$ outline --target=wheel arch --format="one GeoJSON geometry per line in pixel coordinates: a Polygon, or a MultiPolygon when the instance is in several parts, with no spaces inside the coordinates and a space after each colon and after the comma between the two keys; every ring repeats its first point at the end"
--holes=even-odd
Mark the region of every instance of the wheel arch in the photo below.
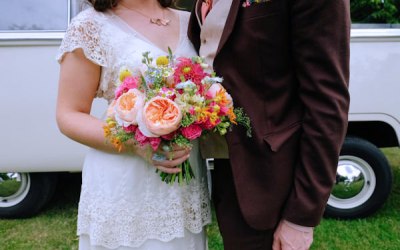
{"type": "Polygon", "coordinates": [[[388,147],[396,147],[400,146],[400,122],[393,117],[385,114],[351,114],[349,117],[348,127],[346,137],[356,137],[361,138],[370,142],[379,148],[388,147]]]}

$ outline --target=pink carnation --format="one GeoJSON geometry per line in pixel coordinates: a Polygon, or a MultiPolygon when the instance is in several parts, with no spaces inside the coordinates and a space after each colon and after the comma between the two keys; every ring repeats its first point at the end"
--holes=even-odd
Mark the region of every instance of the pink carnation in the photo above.
{"type": "Polygon", "coordinates": [[[126,77],[125,78],[121,85],[119,86],[118,87],[115,92],[115,99],[117,99],[124,93],[131,89],[137,88],[139,84],[138,85],[139,81],[137,77],[130,76],[126,77]]]}
{"type": "Polygon", "coordinates": [[[149,138],[144,135],[143,134],[140,130],[141,129],[137,129],[135,135],[135,140],[141,145],[139,146],[143,146],[148,143],[149,143],[149,138]]]}
{"type": "Polygon", "coordinates": [[[201,136],[202,132],[202,128],[199,125],[195,124],[191,124],[191,125],[187,127],[183,127],[181,130],[182,135],[186,138],[190,140],[193,140],[201,136]]]}
{"type": "Polygon", "coordinates": [[[137,125],[129,125],[128,127],[124,127],[123,125],[123,130],[128,133],[135,133],[138,127],[137,125]]]}
{"type": "Polygon", "coordinates": [[[203,124],[202,122],[202,127],[206,130],[210,130],[214,128],[215,126],[215,124],[214,126],[208,118],[203,124]]]}
{"type": "Polygon", "coordinates": [[[229,108],[224,106],[220,107],[219,115],[224,116],[228,114],[229,110],[229,108]]]}
{"type": "Polygon", "coordinates": [[[173,139],[176,135],[177,131],[174,131],[166,135],[162,135],[161,138],[169,141],[173,139]]]}
{"type": "Polygon", "coordinates": [[[150,137],[152,138],[148,138],[151,146],[155,152],[157,150],[161,142],[161,138],[159,137],[150,137]]]}

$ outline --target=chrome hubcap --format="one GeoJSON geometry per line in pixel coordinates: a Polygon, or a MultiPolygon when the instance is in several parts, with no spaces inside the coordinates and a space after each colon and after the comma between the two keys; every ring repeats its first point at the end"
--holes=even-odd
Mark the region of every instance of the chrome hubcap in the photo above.
{"type": "Polygon", "coordinates": [[[343,209],[349,209],[357,207],[366,202],[372,195],[376,186],[376,176],[371,166],[364,160],[358,157],[348,155],[344,155],[339,157],[339,162],[336,177],[336,181],[327,204],[333,207],[343,209]]]}
{"type": "Polygon", "coordinates": [[[30,185],[30,178],[28,174],[24,173],[15,173],[11,172],[9,173],[0,173],[0,207],[10,207],[15,205],[22,201],[25,198],[29,191],[30,185]]]}

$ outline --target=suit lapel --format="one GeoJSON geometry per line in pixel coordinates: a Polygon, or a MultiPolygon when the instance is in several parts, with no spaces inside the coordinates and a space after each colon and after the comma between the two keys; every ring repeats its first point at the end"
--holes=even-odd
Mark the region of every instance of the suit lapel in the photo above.
{"type": "MultiPolygon", "coordinates": [[[[193,6],[189,21],[188,28],[188,36],[190,40],[193,44],[197,52],[199,52],[200,44],[200,24],[199,24],[197,16],[198,16],[200,10],[198,7],[201,5],[196,2],[193,6]]],[[[198,0],[200,1],[202,0],[198,0]]]]}
{"type": "Polygon", "coordinates": [[[218,54],[222,48],[225,44],[233,30],[236,20],[237,16],[241,3],[241,1],[239,0],[232,0],[232,4],[228,15],[224,29],[218,47],[216,54],[218,54]]]}
{"type": "MultiPolygon", "coordinates": [[[[217,50],[216,54],[218,54],[228,39],[230,35],[233,30],[236,20],[238,12],[240,8],[241,2],[240,0],[232,0],[232,3],[226,22],[217,50]]],[[[197,17],[200,13],[200,4],[196,3],[202,0],[198,0],[194,5],[192,11],[189,22],[188,32],[188,36],[198,53],[200,46],[200,30],[201,28],[197,17]]]]}

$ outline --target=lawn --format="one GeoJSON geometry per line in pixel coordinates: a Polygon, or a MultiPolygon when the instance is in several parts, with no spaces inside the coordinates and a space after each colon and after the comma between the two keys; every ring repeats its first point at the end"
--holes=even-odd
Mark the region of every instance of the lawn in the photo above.
{"type": "MultiPolygon", "coordinates": [[[[33,249],[47,249],[51,250],[62,249],[77,249],[78,241],[75,235],[77,207],[79,192],[79,175],[66,175],[61,178],[62,185],[57,189],[57,194],[43,212],[33,218],[14,220],[0,220],[0,249],[8,250],[33,249]]],[[[365,219],[345,221],[330,219],[324,219],[315,232],[315,239],[312,249],[317,250],[376,250],[400,250],[400,149],[395,149],[385,149],[384,152],[388,157],[394,173],[394,184],[392,192],[387,202],[377,213],[365,219]]],[[[214,223],[208,227],[209,245],[209,250],[222,250],[223,248],[217,226],[214,218],[214,223]]]]}

